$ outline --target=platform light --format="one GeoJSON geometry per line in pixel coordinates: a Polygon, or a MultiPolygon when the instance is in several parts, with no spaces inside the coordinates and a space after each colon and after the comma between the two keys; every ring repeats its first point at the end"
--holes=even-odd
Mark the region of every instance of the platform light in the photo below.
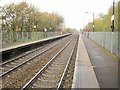
{"type": "Polygon", "coordinates": [[[47,28],[44,28],[44,31],[47,32],[47,28]]]}
{"type": "Polygon", "coordinates": [[[92,12],[84,12],[87,13],[91,13],[93,16],[93,30],[92,30],[94,33],[94,13],[92,12]]]}
{"type": "Polygon", "coordinates": [[[111,28],[112,28],[112,32],[114,32],[114,10],[115,4],[115,0],[113,0],[113,8],[111,20],[112,23],[111,28]]]}
{"type": "Polygon", "coordinates": [[[35,30],[36,28],[35,24],[34,26],[33,26],[35,30]]]}

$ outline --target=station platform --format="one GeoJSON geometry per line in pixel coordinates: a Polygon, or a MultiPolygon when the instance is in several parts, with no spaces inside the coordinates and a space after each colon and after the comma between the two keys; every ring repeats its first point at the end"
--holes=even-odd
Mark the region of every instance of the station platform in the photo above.
{"type": "Polygon", "coordinates": [[[118,81],[119,77],[118,70],[119,66],[117,65],[120,65],[120,61],[118,59],[118,57],[117,57],[101,46],[94,41],[89,38],[88,38],[84,35],[82,35],[82,37],[83,39],[88,52],[91,62],[94,67],[94,71],[96,75],[100,88],[107,88],[108,90],[120,90],[120,89],[118,89],[119,87],[119,79],[118,81]]]}
{"type": "Polygon", "coordinates": [[[73,82],[72,87],[73,89],[80,88],[93,88],[89,90],[91,90],[95,88],[95,90],[105,89],[110,90],[119,90],[118,87],[118,63],[119,63],[117,58],[109,52],[103,48],[95,42],[89,38],[82,34],[80,34],[79,39],[78,45],[78,49],[76,58],[74,74],[73,78],[73,82]]]}
{"type": "Polygon", "coordinates": [[[5,48],[0,49],[0,52],[2,52],[13,49],[24,46],[33,44],[46,41],[59,38],[62,37],[69,35],[71,34],[69,33],[67,34],[65,34],[51,37],[39,40],[25,43],[13,46],[5,48]]]}
{"type": "Polygon", "coordinates": [[[76,55],[75,69],[74,74],[72,87],[73,89],[76,88],[99,88],[99,86],[96,76],[94,72],[93,67],[90,61],[89,55],[88,54],[83,40],[81,34],[79,36],[78,46],[77,57],[76,55]]]}
{"type": "Polygon", "coordinates": [[[68,34],[64,34],[60,35],[47,38],[39,40],[26,43],[13,46],[1,49],[0,50],[1,55],[2,57],[2,61],[0,62],[2,62],[12,59],[16,58],[18,55],[18,58],[20,54],[21,56],[23,52],[24,54],[25,52],[33,50],[39,47],[48,43],[52,43],[50,42],[57,40],[61,38],[66,37],[72,34],[70,33],[66,33],[68,34]]]}

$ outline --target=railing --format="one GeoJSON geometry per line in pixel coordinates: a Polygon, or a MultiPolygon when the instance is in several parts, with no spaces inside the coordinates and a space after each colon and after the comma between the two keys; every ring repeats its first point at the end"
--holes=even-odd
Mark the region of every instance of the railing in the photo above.
{"type": "MultiPolygon", "coordinates": [[[[2,34],[0,29],[0,49],[2,49],[2,34]]],[[[1,57],[0,57],[1,60],[1,57]]],[[[0,55],[0,56],[2,56],[0,55]]]]}
{"type": "Polygon", "coordinates": [[[59,35],[61,35],[61,33],[59,32],[2,32],[1,34],[0,32],[1,36],[1,39],[2,37],[0,44],[1,42],[1,48],[3,48],[10,47],[11,46],[20,44],[33,41],[42,39],[51,37],[59,35]]]}
{"type": "Polygon", "coordinates": [[[99,44],[103,47],[105,48],[112,53],[120,57],[120,52],[119,54],[120,50],[120,45],[118,43],[118,32],[90,32],[88,33],[87,31],[86,35],[88,35],[86,36],[90,38],[99,44]]]}

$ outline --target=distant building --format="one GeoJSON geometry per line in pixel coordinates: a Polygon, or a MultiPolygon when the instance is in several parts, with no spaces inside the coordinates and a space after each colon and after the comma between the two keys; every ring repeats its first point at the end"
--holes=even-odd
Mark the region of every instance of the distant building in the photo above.
{"type": "Polygon", "coordinates": [[[63,32],[63,29],[60,28],[56,31],[59,32],[61,34],[63,34],[64,30],[63,32]]]}
{"type": "Polygon", "coordinates": [[[91,32],[93,30],[87,29],[89,28],[84,28],[83,31],[86,32],[91,32]]]}

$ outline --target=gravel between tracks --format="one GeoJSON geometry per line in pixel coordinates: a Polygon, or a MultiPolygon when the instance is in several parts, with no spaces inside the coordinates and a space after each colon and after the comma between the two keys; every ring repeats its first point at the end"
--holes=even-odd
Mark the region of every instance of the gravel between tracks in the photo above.
{"type": "Polygon", "coordinates": [[[20,69],[16,70],[12,73],[11,73],[5,77],[2,78],[2,88],[20,88],[34,76],[36,72],[37,73],[51,58],[66,44],[66,42],[71,39],[69,37],[68,39],[62,42],[60,42],[62,43],[58,45],[46,52],[41,55],[28,63],[21,67],[20,69]]]}
{"type": "Polygon", "coordinates": [[[74,35],[74,37],[70,44],[56,57],[51,65],[49,65],[49,67],[44,71],[43,72],[40,76],[31,87],[34,88],[57,88],[58,85],[63,73],[69,58],[72,50],[73,50],[74,45],[76,42],[76,38],[74,35]]]}
{"type": "Polygon", "coordinates": [[[76,43],[75,49],[72,56],[70,65],[66,76],[64,79],[63,86],[62,88],[67,88],[68,89],[72,88],[72,84],[74,72],[75,64],[76,56],[78,43],[78,39],[77,41],[77,45],[76,43]]]}

